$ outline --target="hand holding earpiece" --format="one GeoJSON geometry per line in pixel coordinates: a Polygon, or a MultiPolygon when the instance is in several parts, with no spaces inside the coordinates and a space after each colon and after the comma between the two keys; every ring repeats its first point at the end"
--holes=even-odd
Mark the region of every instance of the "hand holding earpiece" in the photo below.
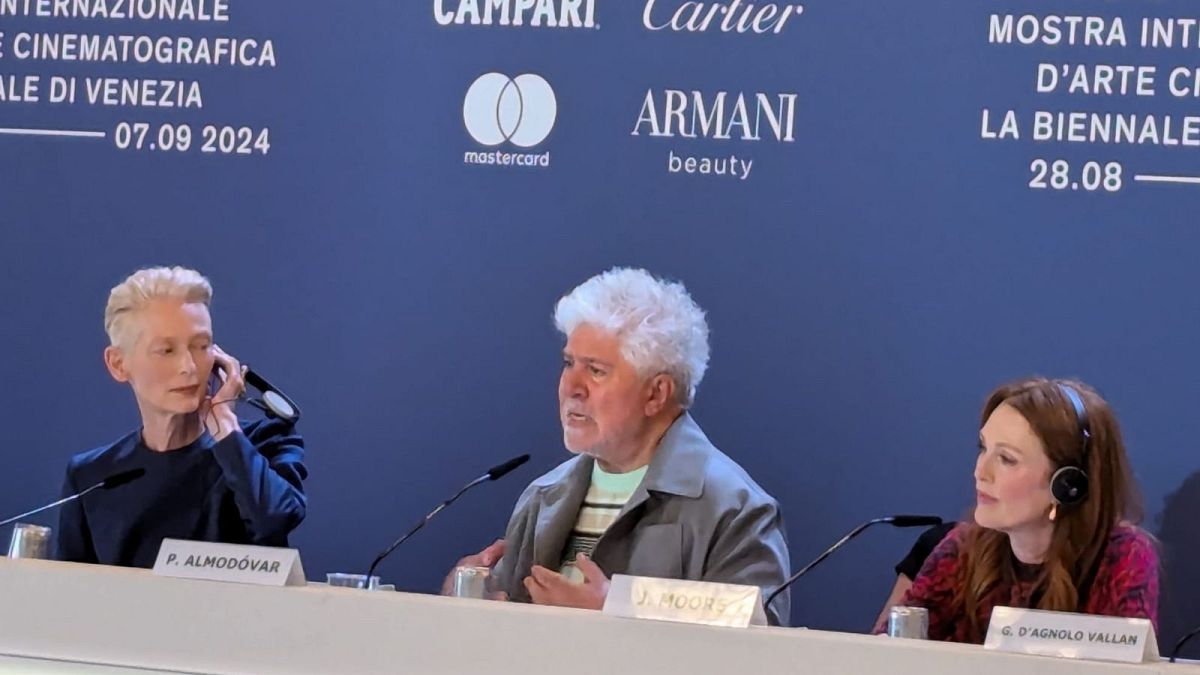
{"type": "Polygon", "coordinates": [[[235,358],[226,353],[217,345],[212,346],[215,359],[215,371],[223,381],[215,393],[205,398],[200,407],[199,412],[207,430],[218,442],[239,428],[235,408],[236,402],[245,392],[245,382],[244,377],[246,370],[235,358]]]}

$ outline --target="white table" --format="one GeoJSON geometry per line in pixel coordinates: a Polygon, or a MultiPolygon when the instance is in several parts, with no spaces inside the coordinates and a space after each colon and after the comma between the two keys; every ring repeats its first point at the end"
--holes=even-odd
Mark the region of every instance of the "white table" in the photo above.
{"type": "Polygon", "coordinates": [[[114,666],[55,660],[0,656],[0,675],[179,675],[179,671],[172,671],[114,666]]]}
{"type": "Polygon", "coordinates": [[[625,673],[763,673],[931,675],[1200,675],[1200,665],[1125,665],[995,653],[972,646],[785,628],[727,629],[611,618],[595,612],[419,595],[310,586],[306,588],[274,588],[155,577],[147,571],[53,562],[0,559],[0,656],[0,673],[87,675],[157,672],[264,675],[277,673],[327,675],[366,673],[577,675],[625,673]]]}

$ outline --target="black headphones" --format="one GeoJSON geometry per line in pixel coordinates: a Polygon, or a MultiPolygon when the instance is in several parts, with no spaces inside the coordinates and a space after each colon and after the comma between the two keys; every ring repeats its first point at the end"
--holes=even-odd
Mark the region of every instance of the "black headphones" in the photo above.
{"type": "MultiPolygon", "coordinates": [[[[1089,478],[1084,468],[1068,464],[1060,468],[1053,474],[1050,484],[1052,496],[1058,504],[1068,506],[1082,503],[1087,497],[1089,490],[1089,478]]],[[[1074,388],[1066,384],[1055,382],[1061,392],[1072,404],[1082,443],[1081,455],[1083,467],[1088,466],[1090,440],[1091,436],[1087,411],[1081,396],[1074,388]]]]}
{"type": "MultiPolygon", "coordinates": [[[[245,369],[244,380],[247,390],[254,389],[262,395],[257,398],[249,397],[246,391],[235,400],[242,400],[261,410],[270,418],[276,418],[293,424],[298,421],[300,414],[299,406],[289,397],[247,366],[245,369]]],[[[223,384],[225,376],[224,368],[218,363],[214,364],[209,380],[209,389],[210,395],[214,395],[223,384]]]]}
{"type": "Polygon", "coordinates": [[[289,397],[280,390],[269,383],[263,377],[247,367],[245,374],[245,384],[261,392],[261,398],[247,398],[248,403],[261,410],[268,416],[292,423],[297,422],[300,416],[299,406],[289,397]]]}

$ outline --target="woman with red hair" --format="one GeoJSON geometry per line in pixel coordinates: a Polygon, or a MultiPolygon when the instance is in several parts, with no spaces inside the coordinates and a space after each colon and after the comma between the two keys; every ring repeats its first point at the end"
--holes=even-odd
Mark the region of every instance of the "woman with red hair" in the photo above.
{"type": "Polygon", "coordinates": [[[1035,378],[1004,385],[992,393],[983,409],[975,474],[977,501],[972,520],[955,528],[931,553],[901,604],[927,607],[930,639],[982,643],[994,606],[1007,606],[1157,620],[1159,566],[1153,539],[1135,525],[1142,511],[1116,418],[1105,400],[1081,382],[1035,378]]]}

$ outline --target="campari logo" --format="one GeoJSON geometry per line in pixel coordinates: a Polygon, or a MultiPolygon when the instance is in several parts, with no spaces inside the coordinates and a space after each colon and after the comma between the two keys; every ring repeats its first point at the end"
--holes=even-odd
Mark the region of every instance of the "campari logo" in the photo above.
{"type": "Polygon", "coordinates": [[[433,0],[434,20],[441,26],[459,25],[546,28],[600,28],[596,21],[596,0],[433,0]]]}

